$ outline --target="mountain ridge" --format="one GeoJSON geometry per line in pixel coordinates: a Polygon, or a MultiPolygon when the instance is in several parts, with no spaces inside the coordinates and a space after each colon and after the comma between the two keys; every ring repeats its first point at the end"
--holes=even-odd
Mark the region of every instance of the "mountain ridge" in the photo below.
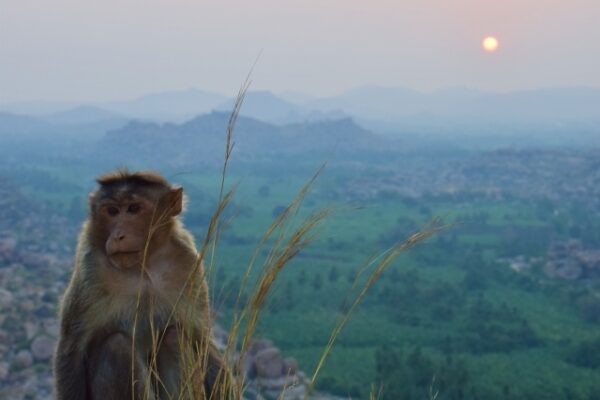
{"type": "MultiPolygon", "coordinates": [[[[154,161],[159,158],[177,166],[201,163],[220,165],[222,161],[226,130],[229,119],[229,113],[214,111],[212,113],[201,115],[181,124],[168,123],[160,124],[149,122],[133,121],[121,128],[107,132],[97,145],[98,152],[109,154],[116,159],[134,159],[141,162],[154,161]],[[160,151],[160,158],[155,154],[160,151]]],[[[340,120],[307,122],[284,125],[276,125],[240,115],[237,120],[233,139],[237,160],[254,159],[267,156],[281,156],[306,152],[330,154],[336,151],[347,153],[375,150],[384,150],[389,147],[390,140],[375,134],[361,127],[348,117],[340,120]]]]}

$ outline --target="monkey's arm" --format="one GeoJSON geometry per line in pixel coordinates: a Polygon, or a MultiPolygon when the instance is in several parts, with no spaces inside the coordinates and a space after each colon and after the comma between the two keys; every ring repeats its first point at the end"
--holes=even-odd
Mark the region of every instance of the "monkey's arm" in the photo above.
{"type": "Polygon", "coordinates": [[[182,342],[175,327],[170,327],[167,331],[159,353],[159,372],[164,385],[162,398],[185,398],[211,400],[238,400],[239,398],[231,370],[214,342],[208,338],[210,333],[200,329],[191,339],[186,339],[182,342]]]}
{"type": "Polygon", "coordinates": [[[54,371],[56,378],[56,396],[57,400],[87,400],[87,395],[86,374],[83,356],[79,354],[78,350],[76,349],[75,342],[72,338],[61,336],[58,343],[55,359],[54,371]]]}
{"type": "Polygon", "coordinates": [[[80,328],[81,324],[76,323],[81,316],[79,308],[69,300],[74,297],[66,295],[61,312],[61,329],[55,356],[54,366],[56,398],[58,400],[88,400],[86,371],[85,366],[85,356],[82,352],[82,347],[80,343],[83,333],[80,328]]]}
{"type": "MultiPolygon", "coordinates": [[[[198,298],[199,304],[198,308],[201,312],[199,320],[203,322],[196,332],[197,348],[206,353],[204,357],[200,356],[204,367],[205,368],[201,368],[204,372],[202,380],[207,400],[218,400],[222,399],[233,400],[239,400],[240,398],[231,368],[231,363],[225,360],[213,339],[211,329],[207,329],[206,326],[212,326],[212,320],[210,312],[207,280],[203,280],[200,290],[203,295],[198,298]]],[[[202,260],[201,269],[201,274],[203,277],[205,271],[204,263],[202,260]]]]}
{"type": "Polygon", "coordinates": [[[209,358],[212,362],[207,372],[205,382],[205,387],[210,399],[225,399],[236,400],[239,398],[235,381],[230,369],[230,366],[225,363],[222,356],[217,348],[213,345],[210,350],[209,358]]]}
{"type": "Polygon", "coordinates": [[[213,341],[211,340],[207,350],[207,366],[204,377],[204,386],[207,394],[207,398],[211,400],[217,400],[221,399],[236,400],[238,399],[236,387],[233,376],[227,363],[213,341]]]}

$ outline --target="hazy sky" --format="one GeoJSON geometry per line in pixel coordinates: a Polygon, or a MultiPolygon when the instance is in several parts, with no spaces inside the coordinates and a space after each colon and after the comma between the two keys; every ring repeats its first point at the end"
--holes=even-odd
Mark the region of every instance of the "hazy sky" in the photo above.
{"type": "Polygon", "coordinates": [[[361,85],[406,86],[422,90],[459,86],[501,91],[552,86],[582,85],[600,87],[600,0],[217,0],[0,0],[0,103],[33,100],[103,100],[128,98],[151,92],[195,87],[233,95],[260,51],[262,55],[253,75],[253,89],[293,90],[322,95],[334,94],[361,85]],[[491,55],[482,51],[481,42],[486,35],[496,35],[500,42],[500,49],[491,55]]]}

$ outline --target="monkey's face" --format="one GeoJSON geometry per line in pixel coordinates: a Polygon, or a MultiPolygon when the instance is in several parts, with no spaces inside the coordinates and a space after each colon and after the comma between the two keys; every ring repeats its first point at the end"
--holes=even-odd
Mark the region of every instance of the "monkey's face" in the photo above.
{"type": "Polygon", "coordinates": [[[145,246],[155,211],[155,204],[142,197],[133,195],[120,199],[107,199],[101,202],[98,212],[104,229],[105,243],[105,251],[111,263],[117,268],[131,268],[141,265],[145,246]]]}
{"type": "Polygon", "coordinates": [[[148,173],[138,173],[134,174],[118,171],[117,173],[109,174],[98,179],[99,189],[89,195],[91,224],[89,232],[92,242],[96,249],[103,251],[113,266],[122,269],[140,267],[144,257],[149,257],[168,243],[172,223],[183,209],[183,188],[173,188],[161,177],[148,173]]]}

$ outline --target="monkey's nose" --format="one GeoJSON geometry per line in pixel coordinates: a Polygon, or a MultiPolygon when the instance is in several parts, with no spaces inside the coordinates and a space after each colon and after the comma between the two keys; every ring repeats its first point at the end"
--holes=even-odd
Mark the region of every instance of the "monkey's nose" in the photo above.
{"type": "Polygon", "coordinates": [[[126,236],[125,235],[125,234],[118,233],[113,236],[115,237],[113,237],[116,242],[119,242],[124,240],[126,236]]]}

